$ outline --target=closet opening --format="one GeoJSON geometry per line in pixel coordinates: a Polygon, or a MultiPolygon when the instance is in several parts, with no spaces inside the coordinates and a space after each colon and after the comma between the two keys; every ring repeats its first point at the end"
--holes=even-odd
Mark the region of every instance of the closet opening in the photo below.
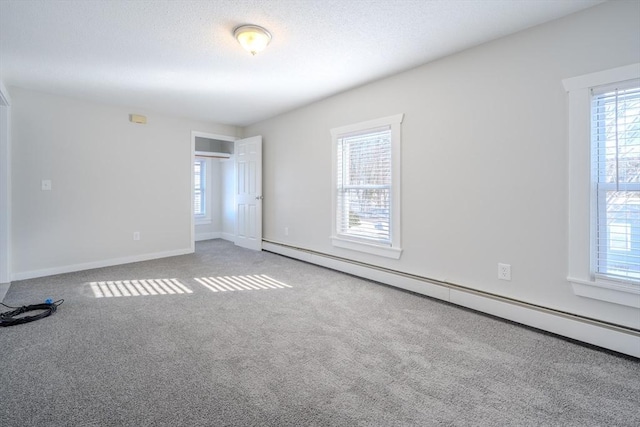
{"type": "Polygon", "coordinates": [[[235,189],[234,166],[234,142],[237,138],[235,137],[197,132],[192,132],[192,237],[192,246],[195,251],[195,241],[223,238],[230,241],[235,242],[235,222],[234,193],[235,189]]]}

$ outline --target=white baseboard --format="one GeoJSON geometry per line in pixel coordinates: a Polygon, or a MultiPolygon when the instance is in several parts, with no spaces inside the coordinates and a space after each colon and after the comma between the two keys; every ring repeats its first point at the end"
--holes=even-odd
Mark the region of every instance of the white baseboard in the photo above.
{"type": "Polygon", "coordinates": [[[587,343],[640,358],[640,337],[604,326],[597,325],[593,322],[588,322],[547,312],[529,308],[516,304],[501,301],[468,292],[451,289],[450,302],[462,306],[493,315],[522,324],[587,343]]]}
{"type": "Polygon", "coordinates": [[[16,273],[12,274],[12,281],[29,279],[73,272],[112,266],[156,259],[193,253],[191,248],[169,251],[138,255],[128,257],[116,258],[86,263],[77,264],[30,271],[16,273]]]}
{"type": "Polygon", "coordinates": [[[542,330],[635,357],[640,357],[640,336],[631,332],[627,332],[622,328],[617,328],[586,319],[582,320],[577,316],[568,315],[521,303],[498,299],[490,295],[484,295],[480,292],[468,291],[442,285],[396,273],[356,264],[315,253],[268,242],[262,242],[264,250],[354,275],[445,301],[542,330]]]}
{"type": "Polygon", "coordinates": [[[206,240],[217,239],[222,237],[222,233],[220,232],[208,232],[204,233],[196,233],[195,236],[195,241],[201,241],[206,240]]]}

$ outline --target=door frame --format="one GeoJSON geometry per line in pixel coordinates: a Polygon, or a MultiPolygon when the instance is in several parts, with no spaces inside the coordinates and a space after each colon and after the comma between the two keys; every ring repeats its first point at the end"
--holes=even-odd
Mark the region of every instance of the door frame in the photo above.
{"type": "Polygon", "coordinates": [[[0,212],[2,213],[0,223],[0,301],[2,301],[12,279],[12,270],[11,266],[12,254],[12,245],[11,230],[12,226],[11,209],[11,136],[11,100],[8,92],[1,80],[0,83],[0,196],[0,212]]]}
{"type": "Polygon", "coordinates": [[[190,172],[190,201],[191,199],[190,208],[190,248],[191,252],[195,252],[195,230],[194,207],[194,166],[193,166],[195,159],[195,138],[197,137],[233,142],[241,138],[238,137],[199,131],[191,131],[191,149],[189,170],[190,172]]]}

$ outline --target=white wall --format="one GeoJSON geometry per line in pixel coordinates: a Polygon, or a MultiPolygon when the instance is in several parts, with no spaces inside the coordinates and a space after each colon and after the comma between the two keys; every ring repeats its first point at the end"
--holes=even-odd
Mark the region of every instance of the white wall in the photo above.
{"type": "Polygon", "coordinates": [[[13,258],[12,268],[14,280],[128,261],[189,252],[191,247],[191,130],[236,135],[238,128],[164,116],[131,108],[114,107],[10,87],[13,104],[12,172],[13,258]],[[127,116],[131,113],[145,114],[148,118],[148,125],[131,124],[127,116]],[[52,191],[41,191],[41,179],[52,179],[52,191]],[[141,241],[133,241],[133,231],[141,232],[141,241]]]}
{"type": "Polygon", "coordinates": [[[640,61],[640,3],[633,1],[609,2],[573,15],[457,54],[324,100],[244,129],[244,135],[264,135],[264,238],[472,288],[547,307],[636,328],[640,327],[640,313],[635,309],[575,296],[567,279],[567,226],[568,218],[567,97],[561,79],[640,61]],[[404,251],[400,261],[385,259],[331,247],[331,128],[400,113],[406,114],[402,126],[402,244],[404,251]],[[497,280],[497,262],[512,264],[512,282],[497,280]]]}

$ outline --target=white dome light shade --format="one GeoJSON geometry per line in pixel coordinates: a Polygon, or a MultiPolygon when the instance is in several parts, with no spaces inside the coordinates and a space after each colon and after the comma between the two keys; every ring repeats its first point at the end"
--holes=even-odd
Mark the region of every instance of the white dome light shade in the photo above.
{"type": "Polygon", "coordinates": [[[243,47],[246,50],[253,55],[264,50],[271,40],[272,36],[267,30],[259,26],[251,25],[238,26],[234,31],[234,36],[243,47]]]}

